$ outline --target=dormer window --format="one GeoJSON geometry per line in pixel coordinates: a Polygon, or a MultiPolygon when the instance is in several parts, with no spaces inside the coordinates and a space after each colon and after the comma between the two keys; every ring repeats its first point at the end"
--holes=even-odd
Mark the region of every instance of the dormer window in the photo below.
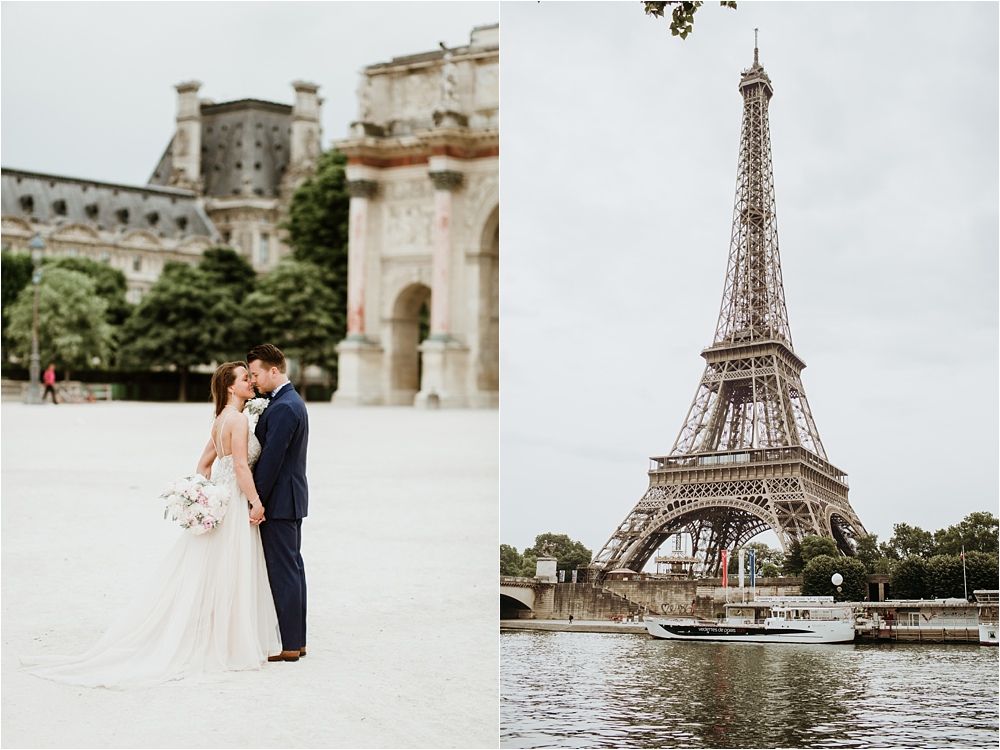
{"type": "Polygon", "coordinates": [[[67,205],[65,200],[60,199],[53,202],[52,206],[54,214],[61,216],[65,216],[67,213],[67,205]]]}
{"type": "Polygon", "coordinates": [[[180,231],[185,231],[187,226],[188,220],[186,216],[178,216],[175,220],[176,225],[180,231]]]}
{"type": "Polygon", "coordinates": [[[160,218],[158,212],[152,211],[146,215],[146,219],[150,226],[156,226],[160,218]]]}
{"type": "Polygon", "coordinates": [[[116,211],[116,216],[119,222],[123,224],[127,224],[129,220],[129,212],[127,208],[123,208],[116,211]]]}
{"type": "Polygon", "coordinates": [[[87,216],[90,220],[95,220],[99,213],[99,207],[97,203],[93,203],[85,205],[85,212],[87,216]]]}
{"type": "Polygon", "coordinates": [[[21,195],[20,200],[21,210],[28,214],[32,214],[34,205],[33,198],[31,195],[21,195]]]}

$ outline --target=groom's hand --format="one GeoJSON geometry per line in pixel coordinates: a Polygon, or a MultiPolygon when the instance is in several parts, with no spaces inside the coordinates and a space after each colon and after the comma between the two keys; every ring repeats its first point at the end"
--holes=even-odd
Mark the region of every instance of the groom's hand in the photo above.
{"type": "Polygon", "coordinates": [[[250,510],[250,516],[251,524],[256,525],[264,521],[264,507],[259,501],[256,503],[251,505],[250,510]]]}

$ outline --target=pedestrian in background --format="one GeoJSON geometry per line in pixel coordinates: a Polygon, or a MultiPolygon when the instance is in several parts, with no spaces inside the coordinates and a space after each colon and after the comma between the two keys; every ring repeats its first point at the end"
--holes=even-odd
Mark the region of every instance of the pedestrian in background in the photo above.
{"type": "Polygon", "coordinates": [[[55,364],[50,364],[43,374],[43,382],[45,386],[42,401],[51,393],[53,405],[58,403],[58,401],[55,386],[56,381],[55,364]]]}

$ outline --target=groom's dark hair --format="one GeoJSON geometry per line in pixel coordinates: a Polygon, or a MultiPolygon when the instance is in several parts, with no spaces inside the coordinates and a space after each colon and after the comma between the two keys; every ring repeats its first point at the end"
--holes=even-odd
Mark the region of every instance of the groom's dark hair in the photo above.
{"type": "Polygon", "coordinates": [[[284,355],[277,347],[272,344],[262,344],[251,348],[247,355],[247,362],[248,364],[258,360],[265,364],[268,368],[276,366],[281,373],[286,373],[286,364],[284,355]]]}

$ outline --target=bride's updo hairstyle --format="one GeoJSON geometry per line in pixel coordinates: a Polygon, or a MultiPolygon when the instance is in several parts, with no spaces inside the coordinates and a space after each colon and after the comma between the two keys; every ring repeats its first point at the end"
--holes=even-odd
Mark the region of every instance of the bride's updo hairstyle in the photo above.
{"type": "Polygon", "coordinates": [[[236,361],[223,364],[219,366],[213,375],[211,382],[211,390],[216,410],[216,417],[222,412],[228,401],[228,388],[235,383],[236,377],[235,370],[240,367],[247,368],[247,364],[241,361],[236,361]]]}

